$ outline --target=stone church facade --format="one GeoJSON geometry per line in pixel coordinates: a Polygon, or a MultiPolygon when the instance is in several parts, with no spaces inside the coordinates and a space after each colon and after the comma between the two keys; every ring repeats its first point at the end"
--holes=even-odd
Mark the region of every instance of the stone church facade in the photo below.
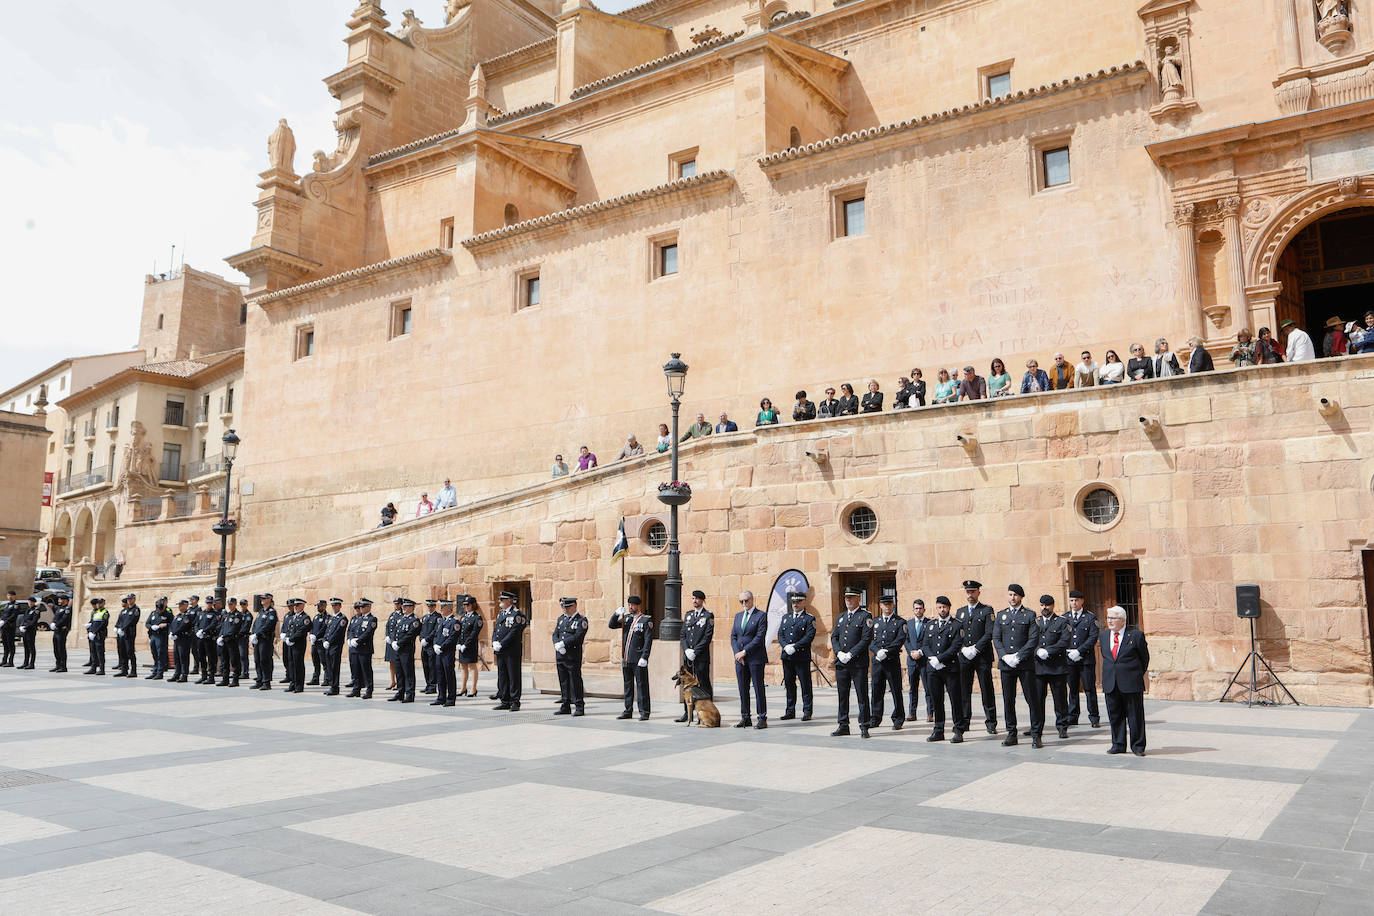
{"type": "MultiPolygon", "coordinates": [[[[470,590],[486,601],[507,582],[526,589],[542,622],[561,592],[585,597],[595,626],[620,600],[620,571],[605,554],[622,516],[638,544],[627,571],[646,594],[662,587],[653,490],[668,472],[658,456],[550,482],[550,459],[588,443],[607,465],[629,432],[650,445],[669,412],[659,365],[674,351],[690,363],[685,418],[730,412],[744,432],[690,446],[684,469],[698,494],[684,515],[684,575],[724,615],[739,587],[762,592],[789,566],[807,573],[824,624],[846,583],[930,601],[972,575],[998,604],[1007,581],[1058,597],[1082,586],[1101,604],[1124,602],[1159,646],[1154,694],[1201,699],[1218,692],[1249,646],[1234,607],[1235,584],[1261,585],[1265,650],[1302,700],[1365,704],[1373,699],[1369,645],[1373,360],[1357,357],[1230,371],[1237,333],[1294,320],[1320,344],[1328,318],[1359,319],[1374,296],[1374,13],[1338,0],[1091,2],[1084,0],[652,0],[613,16],[579,0],[449,2],[442,26],[363,1],[347,21],[345,66],[324,82],[339,104],[335,143],[297,172],[296,139],[284,121],[271,136],[251,243],[227,260],[248,277],[236,554],[230,589],[425,596],[470,590]],[[792,391],[879,379],[886,391],[915,365],[933,390],[937,369],[1004,360],[1018,382],[1025,361],[1152,344],[1164,336],[1186,357],[1185,339],[1200,338],[1221,369],[1214,375],[788,425],[792,391]],[[459,509],[374,533],[379,508],[436,488],[448,476],[459,490],[459,509]],[[782,427],[749,430],[763,396],[783,409],[782,427]]],[[[553,659],[538,627],[531,649],[541,669],[553,659]]]]}

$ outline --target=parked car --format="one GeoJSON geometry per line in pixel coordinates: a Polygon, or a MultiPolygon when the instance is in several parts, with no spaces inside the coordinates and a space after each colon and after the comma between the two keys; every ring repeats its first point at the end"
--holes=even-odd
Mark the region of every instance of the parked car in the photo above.
{"type": "Polygon", "coordinates": [[[57,595],[64,595],[70,600],[73,596],[72,582],[68,579],[60,578],[55,580],[46,580],[36,585],[34,593],[39,599],[42,605],[39,627],[46,630],[51,628],[54,606],[57,595]]]}

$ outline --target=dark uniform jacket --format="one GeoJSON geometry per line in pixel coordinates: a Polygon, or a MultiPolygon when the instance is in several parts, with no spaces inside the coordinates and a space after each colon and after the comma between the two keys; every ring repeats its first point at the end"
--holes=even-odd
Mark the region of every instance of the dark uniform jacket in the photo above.
{"type": "Polygon", "coordinates": [[[799,613],[790,611],[782,616],[775,638],[781,648],[791,644],[796,648],[793,658],[809,656],[816,633],[815,618],[804,610],[799,613]]]}
{"type": "Polygon", "coordinates": [[[527,618],[516,604],[498,614],[493,624],[492,641],[501,643],[500,654],[516,653],[520,654],[522,650],[521,636],[527,625],[527,618]]]}
{"type": "Polygon", "coordinates": [[[413,657],[415,645],[421,626],[420,620],[411,613],[402,615],[397,621],[393,631],[393,638],[396,644],[396,652],[404,654],[408,654],[413,657]]]}
{"type": "Polygon", "coordinates": [[[310,631],[313,622],[308,612],[302,610],[293,615],[288,615],[282,626],[282,639],[290,639],[293,648],[300,648],[300,643],[310,631]]]}
{"type": "Polygon", "coordinates": [[[433,642],[438,625],[442,617],[437,610],[429,610],[420,619],[419,638],[429,643],[433,642]]]}
{"type": "Polygon", "coordinates": [[[1037,638],[1036,649],[1034,661],[1036,674],[1040,676],[1059,676],[1068,674],[1068,659],[1066,654],[1070,638],[1068,619],[1062,616],[1053,614],[1048,617],[1041,617],[1036,620],[1035,627],[1037,638]],[[1043,660],[1038,656],[1041,649],[1048,651],[1048,658],[1043,660]]]}
{"type": "Polygon", "coordinates": [[[714,615],[704,607],[700,609],[689,609],[686,613],[683,624],[681,639],[682,649],[692,649],[698,655],[710,650],[714,632],[714,615]]]}
{"type": "Polygon", "coordinates": [[[92,616],[86,627],[89,633],[95,636],[96,641],[104,640],[106,638],[109,620],[109,613],[107,608],[102,608],[93,612],[92,616]]]}
{"type": "Polygon", "coordinates": [[[921,648],[926,659],[937,659],[947,671],[954,663],[964,642],[964,623],[953,616],[942,618],[928,619],[923,630],[921,648]]]}
{"type": "Polygon", "coordinates": [[[434,629],[432,646],[435,652],[441,655],[453,652],[457,644],[460,627],[460,621],[458,617],[441,615],[434,629]]]}
{"type": "Polygon", "coordinates": [[[132,636],[131,628],[136,627],[141,615],[141,609],[136,605],[132,605],[121,610],[115,624],[115,629],[124,636],[132,636]]]}
{"type": "Polygon", "coordinates": [[[70,630],[72,621],[72,610],[71,606],[59,606],[54,609],[52,626],[54,631],[64,634],[70,630]]]}
{"type": "Polygon", "coordinates": [[[652,648],[652,640],[653,627],[652,618],[646,614],[633,615],[628,612],[611,618],[609,625],[611,629],[622,629],[622,665],[638,665],[639,660],[649,658],[652,648]]]}
{"type": "Polygon", "coordinates": [[[1033,652],[1038,643],[1038,631],[1035,627],[1035,613],[1023,605],[1015,609],[1008,607],[997,613],[994,623],[992,638],[999,670],[1024,670],[1027,665],[1033,661],[1033,652]],[[1014,653],[1021,656],[1015,669],[1004,661],[1002,656],[1014,653]]]}
{"type": "Polygon", "coordinates": [[[328,642],[331,649],[341,644],[349,628],[349,620],[344,614],[340,613],[330,616],[322,633],[317,637],[323,642],[328,642]]]}
{"type": "Polygon", "coordinates": [[[1078,620],[1074,622],[1072,611],[1066,618],[1069,627],[1070,637],[1068,649],[1078,649],[1081,659],[1078,663],[1069,659],[1069,664],[1093,667],[1096,662],[1095,656],[1099,629],[1095,616],[1085,608],[1078,615],[1078,620]]]}
{"type": "Polygon", "coordinates": [[[906,627],[906,641],[905,648],[907,652],[906,660],[909,667],[918,668],[925,665],[928,660],[923,646],[925,634],[933,622],[933,618],[927,617],[917,618],[913,617],[907,620],[906,627]],[[912,658],[911,653],[919,650],[923,653],[920,658],[912,658]]]}
{"type": "Polygon", "coordinates": [[[555,661],[559,664],[577,666],[582,663],[583,645],[588,628],[588,621],[581,613],[570,615],[562,614],[556,619],[551,641],[555,644],[562,642],[565,651],[561,654],[555,653],[555,661]]]}
{"type": "Polygon", "coordinates": [[[168,635],[169,625],[174,617],[169,610],[155,608],[150,614],[145,623],[145,628],[149,638],[158,635],[164,636],[168,635]]]}
{"type": "Polygon", "coordinates": [[[190,634],[195,623],[194,615],[189,610],[183,611],[179,611],[174,618],[169,628],[170,634],[174,637],[182,637],[190,634]]]}
{"type": "Polygon", "coordinates": [[[227,610],[221,615],[218,628],[216,633],[207,635],[215,635],[218,639],[222,639],[226,645],[236,641],[245,623],[242,612],[236,609],[231,611],[227,610]]]}
{"type": "Polygon", "coordinates": [[[861,607],[852,612],[847,610],[841,613],[835,622],[830,641],[835,655],[835,665],[840,666],[846,664],[838,659],[839,652],[850,652],[853,656],[847,664],[858,667],[868,667],[868,649],[872,636],[872,625],[871,618],[865,608],[861,607]]]}
{"type": "Polygon", "coordinates": [[[11,601],[6,603],[0,611],[0,626],[11,629],[17,626],[17,622],[27,604],[16,601],[11,601]]]}
{"type": "Polygon", "coordinates": [[[377,618],[369,612],[352,618],[349,622],[347,628],[347,636],[350,641],[356,641],[356,645],[352,646],[354,650],[366,655],[371,655],[374,651],[374,636],[377,625],[377,618]]]}
{"type": "Polygon", "coordinates": [[[213,637],[219,628],[219,614],[214,608],[206,607],[193,608],[189,609],[195,616],[195,622],[196,636],[203,638],[213,637]]]}
{"type": "Polygon", "coordinates": [[[26,607],[23,614],[19,619],[19,627],[27,633],[36,630],[41,618],[43,607],[42,603],[38,603],[31,606],[26,607]]]}
{"type": "Polygon", "coordinates": [[[484,626],[484,620],[481,614],[473,609],[463,613],[459,621],[458,643],[475,650],[474,642],[478,639],[484,626]]]}
{"type": "Polygon", "coordinates": [[[975,665],[992,664],[992,645],[994,625],[994,609],[989,605],[980,602],[973,609],[971,614],[967,605],[957,609],[952,616],[961,623],[961,648],[975,647],[979,650],[972,660],[966,658],[961,651],[958,656],[958,661],[964,665],[975,665]]]}
{"type": "Polygon", "coordinates": [[[317,642],[323,638],[330,625],[331,620],[333,619],[327,610],[319,610],[311,620],[310,635],[314,636],[317,642]]]}
{"type": "Polygon", "coordinates": [[[906,620],[895,613],[889,617],[880,616],[873,621],[873,634],[870,647],[876,658],[877,651],[881,649],[888,650],[883,662],[889,662],[901,659],[901,651],[906,641],[906,620]]]}
{"type": "Polygon", "coordinates": [[[278,618],[276,608],[263,608],[253,622],[250,635],[258,637],[258,642],[271,641],[275,639],[278,618]]]}

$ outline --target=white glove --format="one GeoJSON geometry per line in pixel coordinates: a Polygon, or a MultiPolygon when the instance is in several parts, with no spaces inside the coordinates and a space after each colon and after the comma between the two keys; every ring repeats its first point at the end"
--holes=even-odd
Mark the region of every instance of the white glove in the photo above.
{"type": "Polygon", "coordinates": [[[1037,656],[1042,660],[1047,660],[1049,656],[1048,650],[1041,648],[1036,651],[1037,656]]]}
{"type": "Polygon", "coordinates": [[[458,644],[457,647],[458,651],[462,652],[465,651],[465,644],[458,644]]]}
{"type": "Polygon", "coordinates": [[[18,630],[19,633],[22,634],[26,632],[26,628],[24,627],[19,627],[18,630]]]}
{"type": "Polygon", "coordinates": [[[398,643],[394,640],[388,640],[389,644],[394,650],[398,649],[398,643]]]}
{"type": "Polygon", "coordinates": [[[688,661],[694,661],[696,654],[695,649],[688,649],[684,650],[684,655],[688,661]]]}
{"type": "Polygon", "coordinates": [[[972,646],[964,647],[961,651],[965,658],[970,660],[974,659],[977,654],[977,648],[972,646]]]}
{"type": "Polygon", "coordinates": [[[224,645],[224,639],[223,637],[219,637],[216,641],[217,645],[222,646],[224,645]]]}
{"type": "Polygon", "coordinates": [[[352,648],[357,648],[357,638],[353,638],[348,641],[349,646],[352,648]]]}
{"type": "Polygon", "coordinates": [[[884,661],[887,655],[886,649],[879,649],[875,654],[876,660],[880,661],[884,661]]]}
{"type": "Polygon", "coordinates": [[[1002,661],[1011,667],[1016,667],[1019,663],[1019,655],[1015,653],[1008,653],[1002,656],[1002,661]]]}
{"type": "Polygon", "coordinates": [[[937,657],[931,657],[929,660],[929,665],[937,671],[943,669],[944,665],[937,657]]]}
{"type": "Polygon", "coordinates": [[[419,644],[422,649],[428,646],[428,641],[423,639],[419,640],[419,644]]]}
{"type": "Polygon", "coordinates": [[[1072,661],[1077,662],[1081,661],[1081,653],[1076,649],[1069,649],[1068,652],[1068,656],[1072,661]]]}
{"type": "Polygon", "coordinates": [[[848,663],[852,656],[852,654],[848,652],[840,652],[836,655],[842,663],[848,663]]]}
{"type": "Polygon", "coordinates": [[[784,647],[784,651],[789,655],[795,654],[795,645],[789,644],[784,647]]]}
{"type": "Polygon", "coordinates": [[[258,635],[254,634],[250,636],[250,644],[256,645],[258,641],[258,635]]]}
{"type": "Polygon", "coordinates": [[[565,644],[562,640],[554,643],[554,647],[557,652],[561,654],[565,651],[565,644]]]}
{"type": "Polygon", "coordinates": [[[494,650],[499,652],[502,647],[502,643],[499,641],[493,641],[492,646],[494,650]]]}
{"type": "Polygon", "coordinates": [[[625,607],[618,607],[613,613],[612,618],[615,619],[621,617],[625,611],[625,607]]]}
{"type": "Polygon", "coordinates": [[[92,641],[96,640],[96,635],[93,633],[88,633],[88,639],[92,641]]]}
{"type": "MultiPolygon", "coordinates": [[[[116,632],[117,637],[123,637],[123,628],[116,628],[115,632],[116,632]]],[[[20,628],[20,632],[23,632],[23,628],[20,628]]]]}
{"type": "Polygon", "coordinates": [[[316,641],[316,636],[313,634],[309,634],[308,637],[308,641],[312,643],[316,641]]]}
{"type": "Polygon", "coordinates": [[[642,668],[648,666],[648,660],[641,658],[638,662],[638,666],[642,668]]]}
{"type": "Polygon", "coordinates": [[[286,645],[290,646],[294,645],[294,640],[285,638],[283,640],[286,645]]]}
{"type": "Polygon", "coordinates": [[[204,630],[197,630],[196,633],[197,638],[204,638],[205,634],[204,635],[204,630]]]}
{"type": "Polygon", "coordinates": [[[326,640],[323,640],[322,643],[325,648],[329,648],[330,646],[330,642],[326,640]]]}
{"type": "Polygon", "coordinates": [[[923,655],[922,650],[918,649],[909,651],[909,656],[913,659],[918,659],[923,655]]]}

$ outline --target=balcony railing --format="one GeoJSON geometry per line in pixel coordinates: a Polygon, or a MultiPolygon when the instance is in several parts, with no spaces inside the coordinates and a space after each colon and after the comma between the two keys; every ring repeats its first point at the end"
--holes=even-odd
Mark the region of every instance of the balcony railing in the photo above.
{"type": "Polygon", "coordinates": [[[172,508],[168,518],[181,518],[193,514],[198,494],[194,492],[178,493],[173,499],[172,508]]]}
{"type": "Polygon", "coordinates": [[[188,480],[221,472],[224,468],[222,455],[217,454],[198,461],[191,462],[188,468],[188,480]]]}
{"type": "Polygon", "coordinates": [[[158,497],[151,497],[138,500],[132,504],[134,521],[152,521],[158,519],[161,513],[162,499],[158,497]]]}
{"type": "Polygon", "coordinates": [[[232,395],[227,397],[222,396],[219,400],[220,414],[223,416],[232,414],[234,407],[232,395]]]}
{"type": "Polygon", "coordinates": [[[195,424],[199,426],[200,425],[208,424],[208,413],[205,407],[202,406],[197,408],[195,416],[195,424]]]}
{"type": "Polygon", "coordinates": [[[64,432],[63,441],[64,445],[74,445],[76,440],[76,431],[73,427],[64,432]]]}
{"type": "Polygon", "coordinates": [[[105,429],[117,429],[119,425],[119,419],[120,417],[118,408],[106,413],[105,429]]]}
{"type": "Polygon", "coordinates": [[[58,492],[61,494],[106,482],[108,478],[109,468],[101,467],[69,476],[59,484],[58,492]]]}
{"type": "Polygon", "coordinates": [[[94,438],[96,433],[95,424],[94,420],[89,420],[84,423],[84,437],[89,439],[94,438]]]}
{"type": "Polygon", "coordinates": [[[180,482],[186,480],[186,465],[164,463],[160,466],[159,473],[159,480],[180,482]]]}
{"type": "Polygon", "coordinates": [[[185,417],[185,408],[183,404],[172,404],[170,403],[165,405],[164,420],[164,425],[175,426],[183,426],[185,417]]]}

